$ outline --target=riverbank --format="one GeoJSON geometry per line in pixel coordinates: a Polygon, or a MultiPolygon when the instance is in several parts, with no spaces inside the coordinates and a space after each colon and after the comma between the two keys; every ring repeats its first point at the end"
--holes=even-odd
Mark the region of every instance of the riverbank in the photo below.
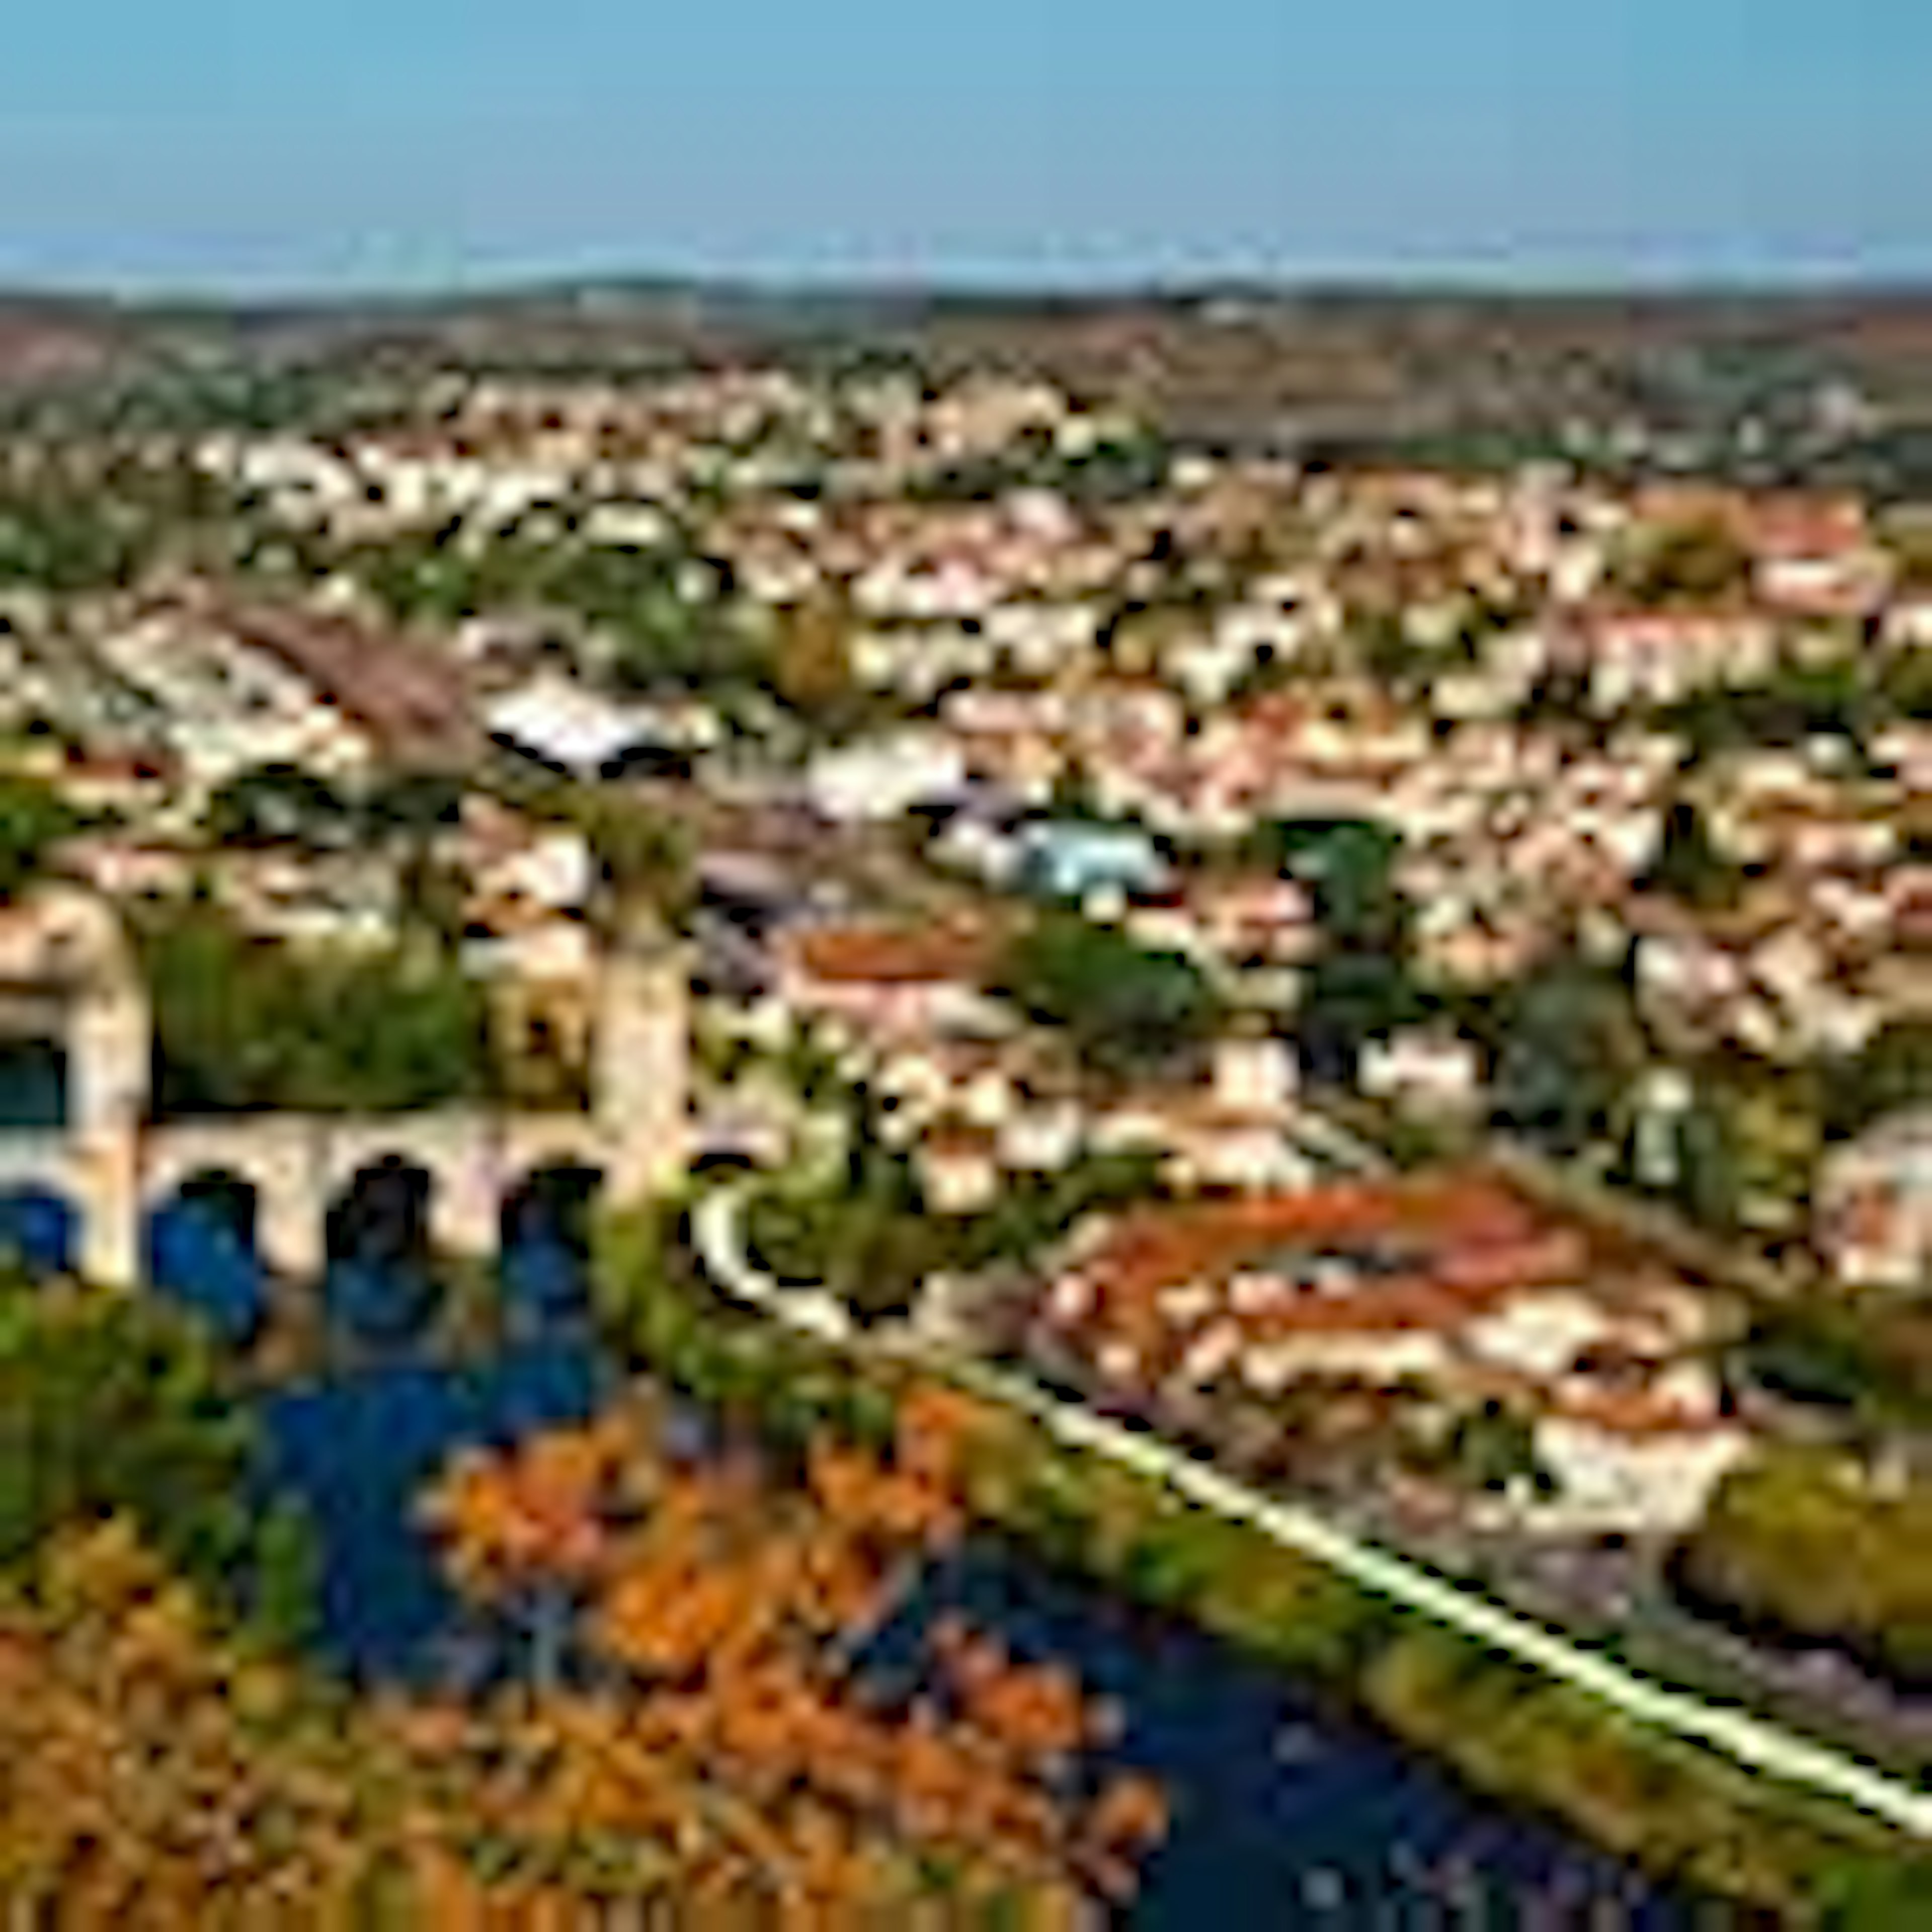
{"type": "MultiPolygon", "coordinates": [[[[1799,1923],[1877,1926],[1903,1923],[1892,1906],[1909,1898],[1932,1912],[1932,1858],[1922,1844],[1846,1808],[1746,1773],[1703,1748],[1648,1730],[1589,1695],[1394,1606],[1310,1557],[1176,1494],[1172,1485],[1055,1438],[1034,1418],[989,1400],[983,1388],[973,1475],[974,1509],[1047,1558],[1142,1601],[1170,1610],[1312,1680],[1494,1795],[1550,1814],[1656,1874],[1799,1923]]],[[[601,1290],[613,1331],[642,1363],[704,1399],[734,1402],[787,1436],[822,1427],[874,1430],[908,1389],[938,1373],[861,1344],[850,1351],[724,1308],[698,1281],[663,1225],[638,1220],[606,1230],[601,1290]]]]}

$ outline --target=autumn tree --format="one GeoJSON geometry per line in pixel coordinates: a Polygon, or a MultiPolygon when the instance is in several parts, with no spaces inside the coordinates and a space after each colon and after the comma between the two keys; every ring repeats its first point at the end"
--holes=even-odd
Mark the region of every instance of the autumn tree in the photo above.
{"type": "Polygon", "coordinates": [[[855,619],[845,599],[830,591],[823,591],[783,611],[779,619],[773,674],[774,688],[784,703],[806,716],[818,718],[834,718],[845,708],[854,691],[850,641],[855,619]]]}
{"type": "Polygon", "coordinates": [[[983,1904],[998,1886],[1017,1884],[1035,1901],[1068,1891],[1125,1897],[1138,1859],[1165,1828],[1165,1808],[1152,1786],[1114,1782],[1090,1805],[1077,1766],[1103,1729],[1071,1673],[1057,1664],[1024,1663],[959,1626],[935,1636],[931,1694],[908,1715],[892,1717],[853,1694],[844,1660],[854,1632],[872,1628],[910,1571],[964,1530],[961,1482],[981,1424],[975,1407],[941,1390],[909,1395],[885,1456],[817,1440],[794,1486],[747,1455],[694,1467],[667,1465],[653,1453],[651,1430],[608,1420],[454,1465],[428,1504],[456,1572],[471,1591],[494,1601],[549,1570],[579,1592],[592,1699],[544,1697],[532,1713],[551,1767],[526,1793],[526,1816],[617,1825],[644,1803],[674,1808],[686,1787],[701,1787],[740,1858],[800,1924],[849,1923],[886,1872],[914,1861],[944,1860],[983,1904]]]}

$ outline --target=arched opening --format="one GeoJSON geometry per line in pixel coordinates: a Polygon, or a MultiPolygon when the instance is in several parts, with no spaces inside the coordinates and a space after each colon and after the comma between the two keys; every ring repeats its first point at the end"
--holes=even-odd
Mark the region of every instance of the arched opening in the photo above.
{"type": "Polygon", "coordinates": [[[513,1324],[540,1330],[577,1319],[587,1313],[590,1304],[592,1212],[604,1176],[597,1169],[577,1164],[558,1164],[535,1171],[506,1198],[502,1208],[500,1237],[502,1282],[506,1312],[513,1324]]]}
{"type": "Polygon", "coordinates": [[[190,1176],[148,1216],[146,1229],[146,1271],[155,1290],[201,1314],[231,1346],[248,1346],[258,1337],[268,1314],[266,1273],[256,1242],[260,1194],[254,1184],[224,1170],[208,1170],[190,1176]]]}
{"type": "Polygon", "coordinates": [[[54,1189],[32,1186],[0,1188],[0,1261],[12,1265],[35,1280],[76,1272],[80,1251],[81,1215],[73,1202],[54,1189]]]}
{"type": "Polygon", "coordinates": [[[358,1262],[376,1265],[403,1265],[426,1262],[428,1252],[429,1204],[434,1182],[428,1169],[392,1154],[359,1170],[329,1207],[326,1226],[326,1252],[329,1263],[358,1262]]]}
{"type": "Polygon", "coordinates": [[[210,1223],[220,1227],[231,1240],[251,1251],[256,1249],[260,1216],[260,1193],[255,1184],[224,1170],[209,1170],[189,1177],[177,1190],[177,1198],[210,1223]]]}
{"type": "Polygon", "coordinates": [[[434,1181],[428,1170],[393,1154],[358,1171],[331,1205],[326,1217],[325,1301],[332,1324],[370,1344],[398,1345],[416,1340],[434,1316],[438,1294],[430,1263],[430,1208],[434,1181]]]}

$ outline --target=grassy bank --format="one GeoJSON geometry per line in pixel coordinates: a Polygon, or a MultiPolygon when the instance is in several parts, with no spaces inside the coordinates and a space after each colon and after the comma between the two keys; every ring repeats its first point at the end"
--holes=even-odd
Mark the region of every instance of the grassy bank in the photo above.
{"type": "MultiPolygon", "coordinates": [[[[975,1513],[1052,1564],[1076,1570],[1150,1607],[1178,1615],[1300,1676],[1498,1797],[1544,1813],[1665,1879],[1784,1922],[1880,1932],[1932,1922],[1932,1852],[1851,1812],[1753,1778],[1725,1761],[1629,1723],[1598,1702],[1370,1596],[1344,1579],[1257,1533],[1182,1502],[1160,1486],[1054,1442],[1024,1418],[984,1404],[969,1477],[975,1513]]],[[[837,1352],[718,1303],[681,1256],[668,1222],[644,1216],[606,1228],[599,1262],[603,1311],[612,1337],[641,1367],[784,1442],[801,1443],[824,1431],[868,1444],[884,1439],[898,1402],[928,1375],[893,1358],[837,1352]]]]}

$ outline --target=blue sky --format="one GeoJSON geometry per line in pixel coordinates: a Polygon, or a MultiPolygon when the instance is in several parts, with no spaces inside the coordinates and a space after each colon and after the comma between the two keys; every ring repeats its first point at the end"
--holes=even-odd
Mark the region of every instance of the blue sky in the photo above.
{"type": "Polygon", "coordinates": [[[1566,280],[1932,276],[1932,7],[1922,0],[333,0],[295,8],[244,0],[66,0],[14,10],[0,56],[0,281],[258,289],[443,283],[535,272],[659,269],[1076,281],[1259,271],[1300,279],[1404,274],[1566,280]]]}

